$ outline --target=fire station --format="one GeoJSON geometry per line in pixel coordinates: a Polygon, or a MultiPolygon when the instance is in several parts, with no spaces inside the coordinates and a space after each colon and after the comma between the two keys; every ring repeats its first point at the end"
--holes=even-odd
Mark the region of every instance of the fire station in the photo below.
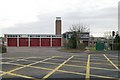
{"type": "Polygon", "coordinates": [[[57,33],[53,34],[6,34],[4,35],[7,43],[8,48],[9,47],[58,47],[62,46],[62,41],[61,28],[62,24],[61,26],[62,20],[61,22],[61,17],[56,17],[55,24],[56,27],[54,28],[56,28],[55,31],[57,33]]]}

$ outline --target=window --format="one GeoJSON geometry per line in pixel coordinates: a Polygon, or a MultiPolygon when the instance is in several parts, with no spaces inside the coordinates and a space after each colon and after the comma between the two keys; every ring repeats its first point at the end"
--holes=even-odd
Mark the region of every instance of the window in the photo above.
{"type": "Polygon", "coordinates": [[[83,38],[89,38],[89,34],[81,34],[80,37],[83,38]]]}

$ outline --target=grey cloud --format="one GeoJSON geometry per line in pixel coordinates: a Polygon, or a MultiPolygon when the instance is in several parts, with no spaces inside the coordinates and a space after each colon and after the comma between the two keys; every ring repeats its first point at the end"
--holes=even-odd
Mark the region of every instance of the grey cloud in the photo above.
{"type": "Polygon", "coordinates": [[[39,20],[35,22],[26,23],[20,24],[13,25],[15,26],[13,27],[3,29],[3,32],[10,33],[41,33],[42,34],[47,33],[45,34],[49,33],[54,34],[54,19],[52,18],[55,18],[50,16],[44,15],[45,16],[41,15],[43,16],[38,16],[39,20]]]}
{"type": "Polygon", "coordinates": [[[111,29],[116,29],[113,27],[117,27],[117,19],[118,15],[116,14],[118,14],[118,10],[117,7],[108,7],[110,8],[106,8],[95,10],[88,12],[83,12],[79,10],[78,10],[74,12],[68,12],[65,16],[64,14],[65,20],[65,21],[69,22],[67,21],[72,22],[72,21],[75,22],[73,21],[79,22],[83,22],[87,24],[94,25],[93,27],[98,28],[103,28],[103,30],[108,28],[111,29]]]}
{"type": "Polygon", "coordinates": [[[62,17],[63,23],[62,22],[63,26],[62,28],[63,32],[64,32],[68,30],[71,24],[72,25],[73,23],[77,23],[81,22],[83,23],[92,25],[91,30],[100,32],[101,31],[108,30],[106,29],[111,30],[115,29],[116,31],[117,21],[117,7],[108,7],[110,8],[106,8],[90,11],[91,12],[87,11],[85,12],[78,9],[75,11],[69,11],[71,10],[67,11],[53,12],[47,14],[41,15],[38,16],[38,21],[29,23],[17,24],[13,27],[3,29],[2,32],[6,33],[10,32],[8,33],[39,33],[44,34],[42,33],[46,33],[50,34],[48,33],[54,34],[55,32],[55,17],[60,15],[62,17]]]}
{"type": "Polygon", "coordinates": [[[73,12],[68,11],[64,16],[64,17],[69,20],[72,19],[72,20],[76,19],[74,20],[79,19],[77,20],[81,19],[79,20],[86,19],[104,19],[102,18],[106,19],[104,18],[109,19],[107,18],[112,19],[118,18],[117,17],[118,10],[117,7],[108,7],[110,8],[105,8],[96,10],[88,11],[84,12],[80,10],[79,9],[73,12]]]}

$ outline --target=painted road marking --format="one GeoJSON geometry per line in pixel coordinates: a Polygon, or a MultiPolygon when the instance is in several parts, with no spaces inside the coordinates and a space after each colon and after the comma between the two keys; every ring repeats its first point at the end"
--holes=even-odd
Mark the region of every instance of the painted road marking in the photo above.
{"type": "MultiPolygon", "coordinates": [[[[112,64],[106,63],[95,62],[91,62],[91,64],[101,64],[110,65],[112,64]]],[[[86,64],[87,62],[74,60],[69,60],[72,62],[81,62],[86,64]]],[[[51,60],[58,60],[59,62],[59,59],[54,59],[54,58],[51,60]]],[[[25,60],[28,61],[30,60],[25,60]]],[[[33,61],[32,59],[31,61],[33,61]]],[[[44,63],[46,63],[45,61],[44,63]]],[[[47,63],[49,63],[48,61],[47,63]]],[[[57,57],[57,56],[56,55],[56,57],[57,57]]],[[[65,63],[65,65],[66,65],[66,64],[65,63]]]]}
{"type": "Polygon", "coordinates": [[[104,57],[116,68],[119,72],[120,70],[109,58],[108,58],[104,53],[104,57]]]}
{"type": "Polygon", "coordinates": [[[86,69],[86,80],[89,80],[90,78],[90,55],[88,55],[88,59],[86,69]]]}
{"type": "Polygon", "coordinates": [[[57,70],[57,71],[61,72],[74,74],[81,75],[87,75],[84,73],[82,73],[70,71],[61,70],[57,70]]]}
{"type": "MultiPolygon", "coordinates": [[[[85,75],[84,73],[81,73],[69,71],[62,70],[58,70],[56,71],[62,72],[74,74],[85,75]]],[[[53,69],[41,67],[31,66],[28,67],[35,68],[46,70],[53,70],[53,69]]],[[[20,64],[11,63],[14,65],[18,65],[20,64]]],[[[25,65],[20,65],[23,66],[25,65]]]]}
{"type": "MultiPolygon", "coordinates": [[[[37,68],[45,70],[54,70],[52,69],[42,67],[34,66],[28,66],[32,68],[37,68]]],[[[10,64],[18,66],[25,66],[25,65],[14,63],[7,63],[10,64]]]]}
{"type": "Polygon", "coordinates": [[[28,58],[17,59],[15,58],[10,61],[6,61],[10,63],[10,62],[19,61],[27,61],[29,60],[25,60],[28,58]]]}
{"type": "MultiPolygon", "coordinates": [[[[69,71],[59,70],[55,70],[57,71],[67,73],[76,74],[83,75],[87,75],[84,73],[75,72],[69,71]]],[[[103,78],[115,78],[113,77],[103,76],[97,75],[93,75],[91,74],[90,76],[98,77],[103,78]]],[[[28,66],[29,67],[38,68],[46,70],[54,70],[52,69],[42,67],[30,66],[32,65],[28,66]]],[[[109,70],[111,71],[111,70],[115,71],[119,71],[115,69],[109,69],[103,68],[91,67],[91,68],[95,69],[94,68],[100,69],[104,70],[102,69],[109,70]]],[[[64,65],[76,67],[84,67],[85,69],[85,66],[80,66],[74,65],[64,64],[64,65]]],[[[54,64],[58,64],[61,65],[59,63],[55,63],[47,62],[39,62],[42,63],[54,64]]],[[[23,67],[28,65],[21,65],[22,64],[18,65],[23,67]]],[[[15,65],[16,65],[16,63],[12,63],[15,65]]],[[[19,73],[18,75],[20,76],[19,73]]],[[[92,63],[91,61],[90,63],[92,63]]],[[[7,74],[9,74],[8,72],[7,74]]],[[[10,73],[11,75],[11,72],[10,73]]],[[[17,75],[16,74],[16,76],[17,76],[17,75]]],[[[22,77],[22,76],[21,75],[21,77],[22,77]]],[[[28,77],[29,77],[29,76],[28,75],[28,77]]],[[[24,76],[24,78],[25,78],[25,77],[24,76]]]]}
{"type": "Polygon", "coordinates": [[[45,79],[49,77],[50,76],[60,68],[71,59],[75,56],[72,56],[69,58],[57,67],[49,73],[42,78],[45,79]]]}
{"type": "Polygon", "coordinates": [[[113,58],[117,57],[118,59],[118,54],[117,56],[113,55],[108,55],[111,57],[115,57],[113,58]]]}
{"type": "MultiPolygon", "coordinates": [[[[91,67],[91,69],[97,69],[104,70],[115,71],[119,71],[115,69],[102,68],[95,67],[91,67]]],[[[81,66],[75,65],[65,64],[65,66],[66,66],[79,67],[86,68],[86,66],[81,66]]],[[[40,63],[52,64],[58,64],[59,66],[59,63],[46,62],[42,62],[40,63]]]]}
{"type": "Polygon", "coordinates": [[[38,80],[38,79],[28,76],[18,74],[7,72],[2,72],[5,74],[13,75],[14,76],[18,76],[24,78],[33,79],[34,80],[38,80]]]}
{"type": "Polygon", "coordinates": [[[116,78],[113,77],[103,76],[99,75],[95,75],[91,74],[90,76],[102,78],[114,79],[116,78]]]}
{"type": "MultiPolygon", "coordinates": [[[[37,62],[26,65],[23,66],[9,71],[7,72],[9,73],[19,70],[23,68],[28,67],[35,64],[45,61],[49,60],[50,59],[55,58],[53,57],[45,59],[44,60],[38,61],[37,62]]],[[[2,73],[4,74],[0,74],[0,76],[2,76],[6,74],[7,73],[2,73]]]]}
{"type": "MultiPolygon", "coordinates": [[[[96,62],[91,62],[91,64],[100,64],[111,65],[111,64],[104,63],[96,62]]],[[[81,62],[86,63],[88,62],[81,61],[71,60],[71,62],[81,62]]]]}
{"type": "MultiPolygon", "coordinates": [[[[84,73],[82,73],[70,71],[58,70],[56,71],[61,72],[74,74],[81,75],[87,75],[84,73]]],[[[103,78],[113,78],[114,80],[114,77],[103,76],[97,75],[93,75],[91,74],[90,76],[103,78]]],[[[50,69],[48,70],[54,70],[52,69],[46,68],[46,70],[50,69]]],[[[18,75],[18,76],[22,77],[26,78],[23,76],[18,75]]],[[[44,80],[43,78],[42,80],[44,80]]],[[[16,76],[17,76],[17,75],[16,74],[16,76]]]]}
{"type": "MultiPolygon", "coordinates": [[[[91,69],[95,69],[106,70],[113,71],[117,71],[119,70],[113,69],[101,68],[95,67],[91,67],[91,69]]],[[[85,68],[85,66],[70,65],[66,64],[64,65],[68,66],[77,67],[81,67],[85,68]]],[[[25,66],[25,65],[13,63],[8,63],[6,64],[11,64],[19,66],[25,66]]],[[[42,63],[51,64],[55,64],[60,65],[58,63],[54,63],[46,62],[40,62],[42,63]]],[[[38,68],[38,65],[37,67],[35,66],[28,66],[34,68],[38,68]]],[[[48,68],[44,68],[42,67],[40,68],[46,69],[48,68]]],[[[50,70],[49,67],[48,70],[50,70]]],[[[51,68],[51,70],[52,70],[52,69],[51,68]]]]}

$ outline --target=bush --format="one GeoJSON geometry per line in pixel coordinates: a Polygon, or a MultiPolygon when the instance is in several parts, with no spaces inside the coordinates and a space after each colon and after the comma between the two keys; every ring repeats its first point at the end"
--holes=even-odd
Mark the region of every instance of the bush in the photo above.
{"type": "Polygon", "coordinates": [[[78,46],[78,49],[83,50],[85,50],[85,46],[86,47],[84,43],[80,43],[78,46]]]}
{"type": "Polygon", "coordinates": [[[114,43],[113,48],[115,50],[120,50],[120,43],[114,43]]]}

